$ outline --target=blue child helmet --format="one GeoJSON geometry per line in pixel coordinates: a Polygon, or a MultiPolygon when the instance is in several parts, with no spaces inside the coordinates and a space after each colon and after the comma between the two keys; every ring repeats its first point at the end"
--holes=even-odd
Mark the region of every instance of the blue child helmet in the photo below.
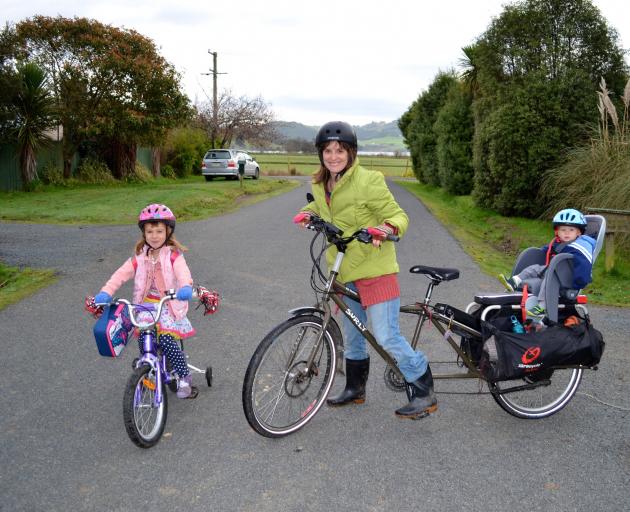
{"type": "Polygon", "coordinates": [[[584,233],[587,225],[587,222],[583,214],[578,210],[568,208],[570,209],[564,209],[555,214],[552,223],[554,228],[561,226],[571,226],[576,227],[580,229],[581,233],[584,233]]]}

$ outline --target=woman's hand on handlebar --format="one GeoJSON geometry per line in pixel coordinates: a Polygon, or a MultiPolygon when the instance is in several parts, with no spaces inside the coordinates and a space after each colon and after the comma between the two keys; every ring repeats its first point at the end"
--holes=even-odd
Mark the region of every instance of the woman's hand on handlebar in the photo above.
{"type": "Polygon", "coordinates": [[[372,237],[371,243],[376,247],[380,247],[383,241],[387,240],[392,241],[398,241],[399,237],[394,234],[394,228],[387,224],[382,224],[376,227],[368,227],[367,230],[368,234],[372,237]]]}
{"type": "Polygon", "coordinates": [[[303,228],[309,227],[308,226],[308,225],[311,219],[311,215],[307,212],[299,212],[298,214],[294,216],[293,221],[294,223],[303,228]]]}

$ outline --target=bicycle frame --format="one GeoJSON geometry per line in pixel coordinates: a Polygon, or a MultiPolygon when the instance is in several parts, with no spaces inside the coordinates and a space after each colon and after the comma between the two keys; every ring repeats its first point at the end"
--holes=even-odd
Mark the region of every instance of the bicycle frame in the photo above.
{"type": "Polygon", "coordinates": [[[150,366],[156,374],[156,388],[155,392],[154,405],[157,406],[162,402],[164,390],[163,385],[164,383],[168,384],[173,380],[173,376],[167,371],[166,358],[165,354],[158,355],[157,336],[156,325],[166,301],[170,299],[172,294],[168,294],[160,300],[153,322],[146,324],[139,323],[135,316],[135,305],[124,299],[118,299],[119,302],[126,304],[131,323],[140,330],[139,338],[140,356],[135,365],[137,369],[146,364],[150,366]]]}
{"type": "MultiPolygon", "coordinates": [[[[433,374],[433,379],[460,379],[464,378],[479,379],[484,378],[474,363],[451,336],[451,327],[477,338],[482,338],[480,332],[441,313],[430,310],[430,303],[433,289],[439,282],[431,279],[423,302],[399,307],[402,313],[413,314],[418,316],[411,343],[412,349],[416,349],[422,328],[428,318],[461,359],[468,370],[468,373],[433,374]]],[[[330,300],[332,300],[373,348],[393,370],[400,379],[404,378],[396,362],[378,343],[375,337],[366,326],[362,324],[349,307],[339,295],[346,296],[352,300],[360,302],[360,297],[358,293],[337,280],[337,276],[346,252],[339,250],[335,262],[329,274],[322,300],[320,305],[324,313],[323,320],[323,329],[308,358],[306,368],[311,368],[332,315],[330,300]]]]}
{"type": "MultiPolygon", "coordinates": [[[[163,383],[169,384],[173,379],[172,375],[166,370],[166,355],[158,356],[157,345],[157,333],[154,326],[154,328],[141,331],[140,336],[142,340],[141,351],[141,356],[136,363],[136,368],[140,368],[143,365],[149,365],[156,372],[156,386],[154,403],[156,407],[162,402],[164,390],[163,383]]],[[[140,393],[137,389],[136,393],[140,393]]]]}

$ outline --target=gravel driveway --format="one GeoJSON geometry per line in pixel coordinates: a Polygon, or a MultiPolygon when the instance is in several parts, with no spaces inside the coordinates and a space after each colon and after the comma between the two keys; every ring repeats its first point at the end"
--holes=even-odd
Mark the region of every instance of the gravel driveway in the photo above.
{"type": "MultiPolygon", "coordinates": [[[[437,382],[439,411],[419,422],[397,420],[392,412],[404,402],[404,396],[387,390],[382,380],[383,366],[374,354],[365,405],[334,409],[324,407],[310,424],[294,435],[273,441],[259,436],[249,428],[242,412],[241,389],[245,368],[257,344],[273,326],[287,317],[287,309],[312,303],[308,249],[311,233],[293,227],[291,217],[304,202],[307,184],[294,190],[223,216],[177,225],[177,237],[190,248],[187,258],[195,280],[218,290],[224,295],[221,311],[210,319],[193,310],[189,316],[200,334],[186,345],[193,365],[213,365],[215,382],[212,388],[202,387],[198,400],[180,402],[171,395],[165,438],[151,450],[138,449],[127,439],[122,420],[122,394],[135,352],[131,345],[118,360],[99,359],[91,333],[93,321],[82,312],[83,296],[94,293],[130,253],[139,233],[133,226],[55,226],[0,223],[0,259],[10,264],[50,267],[60,270],[59,282],[0,312],[2,360],[0,407],[0,511],[8,511],[282,511],[393,511],[397,510],[456,511],[627,511],[630,498],[629,346],[630,316],[627,309],[591,307],[593,322],[604,334],[607,346],[599,371],[586,373],[579,393],[563,411],[547,420],[523,421],[504,413],[488,395],[453,394],[477,391],[477,383],[437,382]]],[[[463,309],[476,291],[498,291],[498,282],[484,275],[458,244],[413,196],[392,182],[391,189],[412,220],[410,230],[398,247],[403,301],[412,302],[424,293],[425,278],[407,273],[409,266],[420,264],[460,268],[461,278],[439,286],[435,299],[463,309]]],[[[449,354],[432,329],[424,340],[432,362],[449,354]]],[[[405,318],[402,329],[409,334],[412,327],[405,318]]],[[[119,295],[130,295],[129,285],[119,295]]]]}

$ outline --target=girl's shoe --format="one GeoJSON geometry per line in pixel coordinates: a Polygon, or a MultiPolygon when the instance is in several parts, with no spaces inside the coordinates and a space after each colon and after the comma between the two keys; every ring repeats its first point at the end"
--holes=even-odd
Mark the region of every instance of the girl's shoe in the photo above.
{"type": "Polygon", "coordinates": [[[183,399],[195,399],[198,395],[198,388],[192,385],[192,376],[190,374],[186,376],[179,379],[177,392],[176,394],[178,398],[183,399]]]}

